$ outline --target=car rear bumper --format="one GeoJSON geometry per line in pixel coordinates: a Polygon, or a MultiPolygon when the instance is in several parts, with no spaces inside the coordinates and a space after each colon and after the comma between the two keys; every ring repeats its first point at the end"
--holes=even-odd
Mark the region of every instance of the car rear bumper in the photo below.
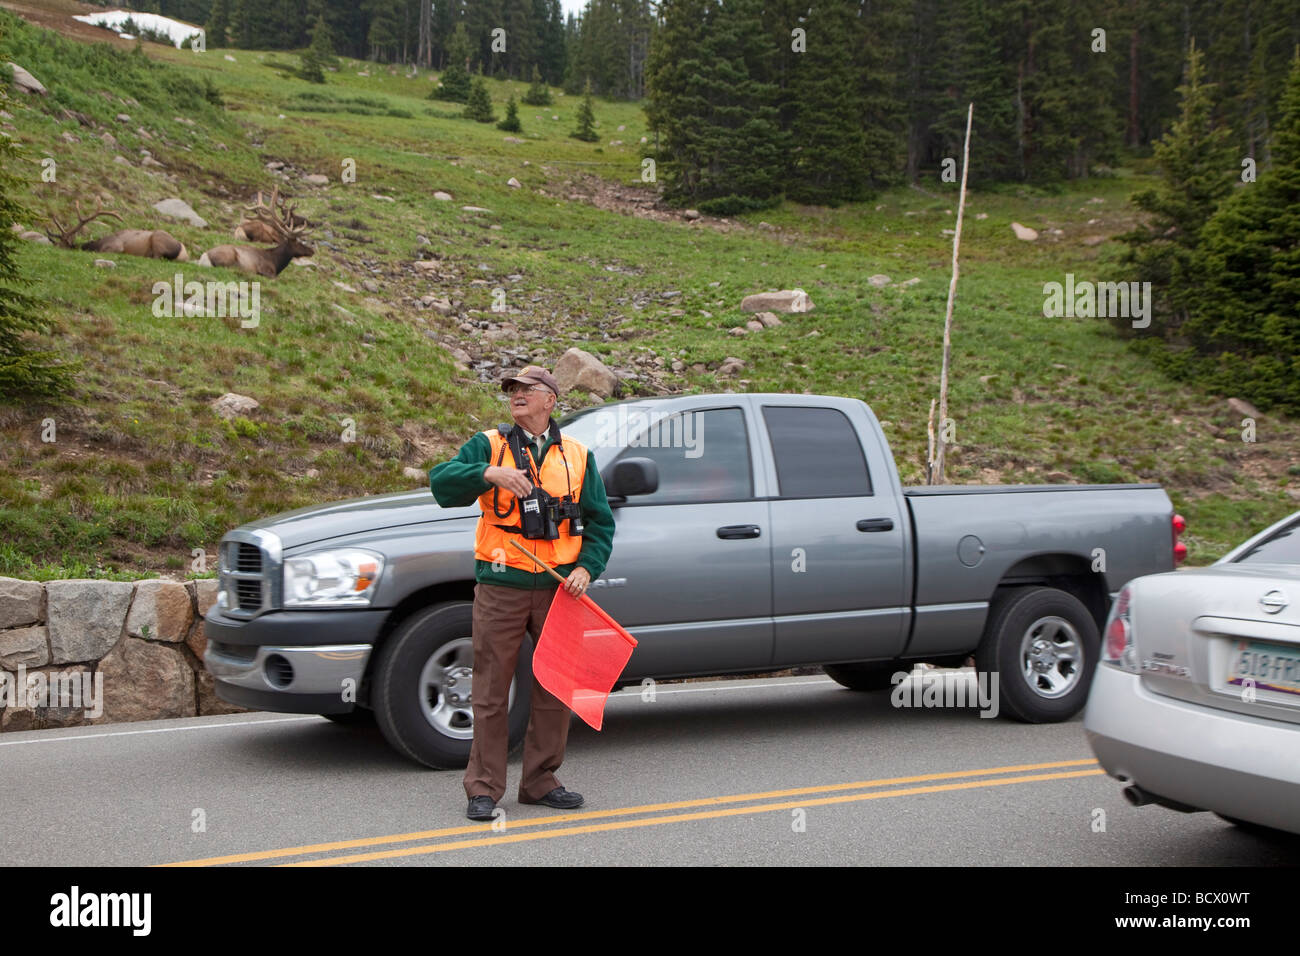
{"type": "Polygon", "coordinates": [[[1083,724],[1090,745],[1106,772],[1151,794],[1169,801],[1300,834],[1300,726],[1208,708],[1158,695],[1143,686],[1140,677],[1103,664],[1096,669],[1083,724]]]}

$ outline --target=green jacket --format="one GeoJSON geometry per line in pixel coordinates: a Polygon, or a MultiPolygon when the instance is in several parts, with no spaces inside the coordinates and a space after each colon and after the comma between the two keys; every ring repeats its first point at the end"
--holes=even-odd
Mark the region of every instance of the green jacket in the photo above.
{"type": "MultiPolygon", "coordinates": [[[[593,455],[589,449],[579,501],[582,509],[584,532],[577,562],[558,566],[556,571],[566,577],[576,565],[586,568],[594,581],[603,573],[611,553],[615,522],[593,455]]],[[[430,469],[430,488],[438,504],[444,507],[456,507],[474,504],[479,496],[494,487],[481,477],[490,463],[491,443],[482,432],[476,434],[460,448],[455,457],[430,469]]],[[[546,571],[536,573],[509,567],[494,572],[492,562],[475,559],[475,577],[478,582],[530,589],[554,587],[555,582],[546,571]]],[[[546,438],[541,451],[543,458],[553,442],[546,438]]],[[[541,462],[534,451],[534,459],[541,462]]]]}

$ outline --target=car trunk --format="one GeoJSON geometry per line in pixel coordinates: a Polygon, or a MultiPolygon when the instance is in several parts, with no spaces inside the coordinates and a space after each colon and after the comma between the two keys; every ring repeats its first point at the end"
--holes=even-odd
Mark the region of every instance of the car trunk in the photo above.
{"type": "Polygon", "coordinates": [[[1300,578],[1294,566],[1229,564],[1164,575],[1137,584],[1133,604],[1133,628],[1142,682],[1152,692],[1194,703],[1257,717],[1300,723],[1300,578]]]}

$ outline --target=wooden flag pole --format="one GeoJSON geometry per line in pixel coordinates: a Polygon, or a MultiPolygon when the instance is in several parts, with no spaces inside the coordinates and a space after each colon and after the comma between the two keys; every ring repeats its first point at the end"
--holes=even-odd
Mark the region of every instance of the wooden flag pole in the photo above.
{"type": "Polygon", "coordinates": [[[561,584],[567,583],[566,579],[558,574],[553,567],[546,562],[524,548],[516,541],[512,540],[508,543],[527,556],[539,566],[544,569],[561,584]]]}

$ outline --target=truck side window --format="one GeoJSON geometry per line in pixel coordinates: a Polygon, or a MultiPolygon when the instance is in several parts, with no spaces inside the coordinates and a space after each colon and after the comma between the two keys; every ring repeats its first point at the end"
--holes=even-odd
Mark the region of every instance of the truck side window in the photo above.
{"type": "Polygon", "coordinates": [[[798,498],[853,496],[871,496],[873,492],[867,466],[855,428],[846,416],[837,409],[800,406],[764,406],[763,414],[773,450],[781,498],[798,498]]]}
{"type": "Polygon", "coordinates": [[[659,486],[655,493],[630,499],[630,504],[673,504],[743,500],[753,497],[751,457],[743,412],[739,407],[686,412],[664,417],[633,436],[619,458],[643,457],[653,459],[658,466],[659,486]]]}

